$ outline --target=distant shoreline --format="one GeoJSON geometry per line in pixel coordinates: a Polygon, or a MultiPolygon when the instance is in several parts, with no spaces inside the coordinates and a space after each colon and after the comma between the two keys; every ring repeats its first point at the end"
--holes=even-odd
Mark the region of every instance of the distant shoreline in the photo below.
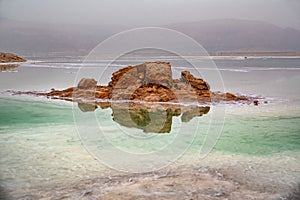
{"type": "MultiPolygon", "coordinates": [[[[270,56],[274,55],[278,56],[282,55],[283,56],[300,56],[300,51],[210,51],[206,52],[186,52],[185,56],[186,55],[191,55],[208,56],[206,55],[215,56],[253,56],[257,55],[262,56],[270,56]]],[[[28,58],[43,57],[58,57],[71,56],[86,57],[89,53],[89,51],[78,51],[68,52],[70,51],[65,52],[61,51],[56,51],[58,52],[37,53],[38,54],[32,53],[28,53],[30,54],[24,52],[22,55],[28,58]]],[[[155,52],[149,52],[154,55],[158,54],[154,51],[155,52]]],[[[109,56],[109,55],[110,54],[106,55],[109,56]]]]}
{"type": "Polygon", "coordinates": [[[292,52],[286,51],[282,52],[278,51],[274,52],[270,51],[271,52],[265,51],[261,51],[263,52],[258,51],[248,52],[238,52],[232,51],[226,52],[227,51],[223,52],[208,52],[209,55],[216,55],[214,56],[223,55],[300,55],[300,52],[290,51],[292,52]]]}

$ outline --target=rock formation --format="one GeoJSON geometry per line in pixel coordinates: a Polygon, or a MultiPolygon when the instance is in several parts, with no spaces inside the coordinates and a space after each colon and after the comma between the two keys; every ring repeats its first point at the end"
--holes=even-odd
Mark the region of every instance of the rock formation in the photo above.
{"type": "Polygon", "coordinates": [[[31,92],[13,92],[16,94],[29,94],[46,96],[50,98],[67,100],[72,101],[95,100],[99,99],[116,100],[137,100],[147,102],[208,102],[231,101],[248,101],[248,97],[239,97],[230,93],[225,93],[211,92],[208,83],[202,79],[194,77],[189,71],[181,71],[181,79],[172,79],[172,72],[170,63],[166,62],[147,62],[140,65],[125,67],[113,73],[110,81],[107,86],[98,86],[96,80],[89,78],[84,78],[80,80],[77,87],[73,87],[63,90],[59,90],[51,89],[51,91],[47,93],[31,92]]]}
{"type": "Polygon", "coordinates": [[[91,78],[85,78],[81,79],[77,86],[78,89],[95,89],[97,85],[97,81],[91,78]]]}
{"type": "Polygon", "coordinates": [[[26,59],[20,57],[14,54],[10,53],[6,53],[0,52],[0,63],[13,62],[26,62],[26,59]]]}
{"type": "Polygon", "coordinates": [[[25,94],[43,96],[54,99],[60,99],[69,101],[78,102],[79,109],[83,112],[92,112],[99,108],[105,109],[111,107],[113,120],[123,126],[140,129],[144,132],[161,133],[169,133],[171,130],[172,120],[173,116],[181,116],[181,122],[189,122],[192,118],[201,116],[209,112],[210,107],[194,105],[184,106],[181,102],[202,102],[239,101],[250,102],[247,97],[239,97],[233,94],[229,93],[212,92],[207,82],[200,78],[196,78],[189,71],[182,71],[180,79],[172,79],[172,72],[170,63],[162,62],[147,62],[140,65],[125,67],[113,73],[110,81],[107,86],[101,86],[97,85],[97,81],[91,78],[84,78],[79,81],[77,87],[73,87],[62,90],[51,89],[51,91],[46,93],[40,92],[12,92],[15,94],[25,94]],[[127,103],[120,103],[120,100],[126,100],[127,103]]]}

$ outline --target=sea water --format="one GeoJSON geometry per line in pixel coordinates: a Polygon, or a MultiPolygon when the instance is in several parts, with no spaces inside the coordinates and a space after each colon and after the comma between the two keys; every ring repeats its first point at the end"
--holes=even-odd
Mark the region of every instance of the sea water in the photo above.
{"type": "MultiPolygon", "coordinates": [[[[176,165],[190,164],[199,166],[232,167],[240,178],[245,174],[255,185],[272,185],[283,192],[287,189],[297,186],[300,181],[300,92],[299,88],[300,78],[300,58],[296,56],[272,56],[264,57],[253,56],[246,59],[242,56],[217,56],[212,59],[218,68],[210,69],[198,55],[188,56],[199,64],[195,66],[187,66],[185,61],[171,56],[162,57],[154,56],[150,58],[137,57],[116,61],[108,70],[112,72],[125,66],[141,63],[145,61],[168,61],[176,71],[191,70],[206,71],[216,70],[220,73],[225,88],[219,88],[212,86],[214,90],[250,95],[260,100],[260,105],[233,103],[224,103],[220,105],[210,105],[210,111],[200,117],[196,117],[185,123],[181,121],[181,116],[173,116],[171,133],[161,135],[148,134],[139,129],[124,127],[113,120],[113,112],[110,108],[106,109],[99,108],[94,112],[87,114],[101,122],[86,129],[81,129],[86,123],[79,124],[76,120],[77,104],[58,100],[47,99],[43,97],[10,95],[6,90],[25,91],[48,91],[52,88],[61,89],[76,85],[76,77],[80,67],[86,67],[86,63],[82,64],[81,58],[33,58],[28,62],[11,71],[0,72],[0,182],[2,190],[7,192],[14,197],[29,196],[39,192],[53,190],[85,180],[108,175],[118,171],[109,169],[110,163],[101,162],[90,147],[94,145],[87,139],[95,137],[91,133],[101,126],[103,132],[109,135],[112,143],[122,151],[146,153],[152,151],[156,151],[162,147],[172,145],[169,140],[176,141],[176,135],[185,134],[186,138],[175,144],[186,147],[176,159],[172,157],[167,164],[176,165]],[[215,119],[222,120],[222,125],[220,133],[212,137],[212,148],[205,157],[201,157],[201,149],[209,134],[210,126],[215,119]],[[121,137],[123,133],[134,133],[133,137],[143,137],[150,138],[151,145],[147,145],[147,139],[141,143],[131,138],[121,137]]],[[[89,63],[89,67],[101,68],[106,67],[99,62],[89,63]]],[[[102,149],[108,148],[106,143],[101,145],[102,149]]]]}

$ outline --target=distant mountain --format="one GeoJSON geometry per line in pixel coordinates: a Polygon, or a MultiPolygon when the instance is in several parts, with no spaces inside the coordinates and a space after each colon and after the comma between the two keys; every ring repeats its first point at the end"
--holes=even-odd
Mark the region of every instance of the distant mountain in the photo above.
{"type": "Polygon", "coordinates": [[[225,19],[218,20],[207,20],[195,22],[180,23],[165,25],[164,27],[170,28],[184,33],[195,39],[197,41],[209,51],[300,51],[300,31],[292,28],[282,28],[266,22],[245,20],[225,19]]]}
{"type": "MultiPolygon", "coordinates": [[[[208,20],[193,22],[179,23],[164,25],[162,27],[170,28],[184,33],[190,36],[202,44],[207,51],[300,51],[300,31],[292,28],[283,28],[264,22],[243,20],[223,19],[221,20],[208,20]]],[[[113,25],[109,26],[75,25],[64,25],[24,22],[0,18],[0,51],[9,52],[13,52],[22,55],[53,52],[68,52],[72,53],[77,52],[87,53],[103,40],[114,34],[126,29],[126,27],[113,25]]]]}
{"type": "Polygon", "coordinates": [[[113,34],[118,32],[122,29],[120,27],[106,26],[77,25],[65,25],[41,23],[37,23],[18,21],[0,18],[0,51],[13,52],[20,54],[25,54],[55,52],[72,52],[72,53],[81,51],[86,52],[90,51],[93,48],[99,43],[113,34]]]}

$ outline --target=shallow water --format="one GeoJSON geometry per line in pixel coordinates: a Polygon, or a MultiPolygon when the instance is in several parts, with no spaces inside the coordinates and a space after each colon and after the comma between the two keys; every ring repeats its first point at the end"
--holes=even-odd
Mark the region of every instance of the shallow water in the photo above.
{"type": "MultiPolygon", "coordinates": [[[[246,60],[229,59],[216,59],[216,63],[220,70],[224,83],[225,91],[261,96],[262,100],[260,106],[233,104],[211,105],[210,112],[200,117],[196,117],[185,123],[181,121],[181,116],[173,116],[171,133],[165,134],[148,134],[139,129],[125,127],[113,120],[112,110],[99,108],[94,112],[81,114],[77,106],[67,102],[37,97],[19,96],[12,96],[3,92],[0,98],[0,169],[1,187],[10,192],[13,196],[18,197],[38,191],[56,189],[67,185],[71,185],[83,180],[110,175],[118,172],[110,169],[95,159],[89,152],[93,146],[88,139],[98,137],[100,135],[89,135],[91,130],[95,130],[101,127],[111,143],[126,152],[142,153],[156,151],[165,146],[169,146],[176,138],[185,134],[186,138],[177,141],[176,145],[185,149],[185,144],[191,144],[178,161],[170,156],[167,164],[175,162],[172,166],[188,164],[197,165],[206,165],[223,168],[230,166],[245,173],[239,177],[252,177],[255,184],[261,183],[275,185],[285,191],[284,185],[292,187],[300,183],[300,165],[299,161],[300,143],[300,92],[298,88],[300,81],[300,58],[254,58],[246,60]],[[209,155],[202,159],[199,158],[201,148],[205,142],[212,119],[219,119],[215,122],[224,124],[222,133],[212,138],[216,144],[209,155]],[[85,129],[86,123],[79,123],[73,118],[76,113],[80,116],[84,115],[85,119],[91,123],[96,119],[97,123],[85,129]],[[133,134],[129,137],[121,137],[124,132],[133,134]],[[225,110],[224,123],[222,116],[225,110]],[[141,142],[141,138],[148,138],[141,142]],[[188,137],[193,137],[195,132],[194,140],[188,137]]],[[[78,68],[81,64],[77,61],[58,62],[53,59],[34,63],[24,63],[19,67],[17,72],[0,72],[0,90],[4,91],[8,89],[19,90],[36,90],[43,91],[52,88],[64,88],[74,85],[78,68]]],[[[103,140],[99,137],[99,149],[106,149],[103,140]]],[[[170,59],[171,64],[178,67],[182,64],[180,60],[175,62],[170,59]]],[[[129,62],[120,61],[123,66],[129,62]]],[[[134,61],[139,63],[142,59],[134,61]]]]}

